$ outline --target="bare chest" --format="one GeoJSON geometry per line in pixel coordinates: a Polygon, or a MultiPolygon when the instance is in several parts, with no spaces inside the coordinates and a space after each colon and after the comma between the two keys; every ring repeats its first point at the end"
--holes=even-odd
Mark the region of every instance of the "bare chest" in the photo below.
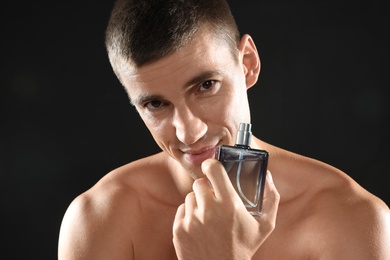
{"type": "Polygon", "coordinates": [[[172,260],[177,259],[172,240],[173,239],[172,230],[174,218],[176,213],[177,207],[157,204],[155,205],[149,205],[142,208],[142,212],[137,219],[137,223],[134,227],[133,233],[134,235],[133,240],[134,256],[136,260],[149,259],[172,260]]]}
{"type": "MultiPolygon", "coordinates": [[[[312,259],[315,254],[313,250],[316,246],[317,235],[312,232],[313,230],[305,219],[299,219],[292,213],[288,214],[284,214],[283,216],[291,216],[291,218],[287,217],[277,219],[275,230],[271,234],[260,248],[253,258],[253,260],[268,259],[281,260],[287,259],[292,260],[297,259],[301,260],[306,259],[312,259]]],[[[283,208],[281,210],[283,213],[283,208]]]]}
{"type": "MultiPolygon", "coordinates": [[[[132,233],[134,234],[133,239],[134,256],[136,260],[148,259],[175,260],[177,259],[172,240],[173,238],[172,229],[174,220],[178,205],[169,205],[157,202],[142,206],[139,210],[141,211],[136,220],[136,225],[133,225],[134,229],[132,233]]],[[[275,230],[265,242],[254,256],[252,260],[261,259],[310,259],[310,254],[313,242],[310,240],[311,235],[306,233],[308,229],[305,221],[301,219],[299,221],[291,212],[288,214],[282,214],[282,216],[290,216],[292,218],[278,219],[275,230]]],[[[284,207],[281,207],[280,211],[286,213],[284,207]]]]}

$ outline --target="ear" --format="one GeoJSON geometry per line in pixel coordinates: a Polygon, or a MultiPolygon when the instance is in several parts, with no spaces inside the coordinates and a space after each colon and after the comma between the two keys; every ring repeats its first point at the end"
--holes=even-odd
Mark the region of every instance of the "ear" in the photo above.
{"type": "Polygon", "coordinates": [[[257,82],[260,71],[261,65],[260,60],[255,44],[253,40],[249,35],[245,34],[241,39],[239,44],[238,49],[240,53],[241,63],[242,63],[245,76],[247,89],[251,87],[257,82]]]}

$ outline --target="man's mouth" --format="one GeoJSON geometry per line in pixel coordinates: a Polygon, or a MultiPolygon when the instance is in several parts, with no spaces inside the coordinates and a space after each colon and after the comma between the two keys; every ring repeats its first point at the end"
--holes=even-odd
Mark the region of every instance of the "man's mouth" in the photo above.
{"type": "Polygon", "coordinates": [[[206,147],[196,150],[190,150],[183,152],[184,154],[184,158],[188,161],[193,164],[201,164],[204,160],[215,157],[216,146],[208,146],[210,147],[206,147]]]}

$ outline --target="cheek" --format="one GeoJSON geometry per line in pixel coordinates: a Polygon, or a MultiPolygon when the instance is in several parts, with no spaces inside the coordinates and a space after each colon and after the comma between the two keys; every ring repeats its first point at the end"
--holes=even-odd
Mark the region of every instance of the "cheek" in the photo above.
{"type": "Polygon", "coordinates": [[[164,120],[160,120],[162,119],[161,115],[160,117],[155,116],[149,112],[146,108],[140,107],[136,107],[137,111],[140,116],[142,120],[150,131],[153,132],[157,129],[162,129],[164,128],[162,124],[164,123],[164,120]]]}
{"type": "Polygon", "coordinates": [[[175,136],[175,132],[173,127],[169,124],[170,120],[168,118],[162,119],[160,117],[160,119],[140,113],[141,118],[145,124],[153,138],[157,144],[161,149],[165,150],[167,145],[172,141],[175,136]]]}
{"type": "Polygon", "coordinates": [[[169,130],[166,128],[153,125],[149,125],[146,121],[145,124],[153,138],[155,142],[160,148],[161,149],[165,151],[167,148],[170,142],[170,136],[167,130],[169,130]]]}
{"type": "Polygon", "coordinates": [[[210,100],[204,102],[198,112],[198,116],[197,117],[201,119],[204,123],[209,124],[225,125],[230,122],[237,112],[237,102],[235,100],[234,96],[230,95],[225,95],[215,96],[210,100]]]}
{"type": "MultiPolygon", "coordinates": [[[[227,82],[228,86],[229,86],[229,90],[225,98],[224,109],[224,113],[230,121],[250,122],[249,105],[247,95],[246,80],[244,75],[238,71],[233,71],[227,82]]],[[[241,70],[238,67],[237,70],[241,70]]]]}
{"type": "Polygon", "coordinates": [[[236,91],[233,96],[229,101],[224,110],[224,115],[226,124],[229,125],[235,129],[238,127],[239,123],[250,123],[251,121],[249,106],[246,94],[246,91],[236,91]]]}
{"type": "Polygon", "coordinates": [[[150,132],[154,137],[163,136],[164,136],[164,132],[168,129],[167,128],[162,122],[160,122],[157,120],[146,117],[142,117],[142,119],[150,132]]]}

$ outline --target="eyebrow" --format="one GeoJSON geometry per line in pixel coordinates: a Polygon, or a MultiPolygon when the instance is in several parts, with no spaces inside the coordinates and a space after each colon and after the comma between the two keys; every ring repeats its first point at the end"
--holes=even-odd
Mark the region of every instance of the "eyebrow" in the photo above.
{"type": "Polygon", "coordinates": [[[185,85],[186,88],[193,85],[197,84],[203,81],[207,80],[216,76],[222,73],[218,70],[212,70],[214,71],[209,71],[203,72],[200,74],[194,77],[188,81],[185,85]]]}
{"type": "MultiPolygon", "coordinates": [[[[217,70],[213,70],[215,71],[209,71],[203,72],[187,81],[185,85],[184,84],[184,88],[187,88],[196,84],[214,77],[217,75],[221,74],[221,72],[217,70]]],[[[164,98],[162,95],[150,94],[144,94],[140,95],[140,96],[133,100],[133,99],[130,100],[131,104],[135,106],[149,102],[153,100],[164,100],[164,98]]]]}
{"type": "Polygon", "coordinates": [[[148,95],[150,94],[144,94],[146,95],[141,95],[135,99],[130,99],[130,103],[134,106],[140,105],[144,103],[146,103],[153,100],[160,100],[164,99],[163,96],[159,95],[153,95],[155,94],[148,95]]]}

